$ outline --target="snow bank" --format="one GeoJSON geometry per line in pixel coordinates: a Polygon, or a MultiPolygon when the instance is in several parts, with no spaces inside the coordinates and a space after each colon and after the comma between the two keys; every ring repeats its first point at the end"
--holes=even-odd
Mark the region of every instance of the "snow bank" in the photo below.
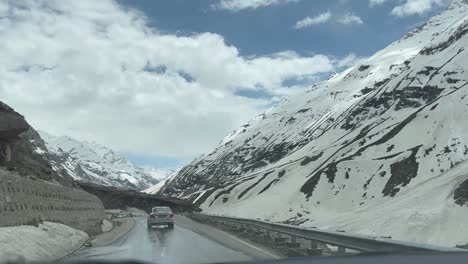
{"type": "Polygon", "coordinates": [[[111,222],[107,220],[103,220],[103,222],[101,226],[101,229],[103,233],[106,232],[110,231],[113,227],[113,226],[112,222],[111,222]]]}
{"type": "Polygon", "coordinates": [[[63,257],[81,247],[87,241],[88,236],[85,232],[77,230],[62,224],[48,222],[44,222],[37,227],[33,226],[0,227],[0,260],[4,262],[9,260],[42,261],[52,261],[63,257]]]}
{"type": "Polygon", "coordinates": [[[144,216],[148,214],[143,210],[138,208],[130,207],[126,207],[126,211],[127,213],[131,213],[138,216],[144,216]]]}

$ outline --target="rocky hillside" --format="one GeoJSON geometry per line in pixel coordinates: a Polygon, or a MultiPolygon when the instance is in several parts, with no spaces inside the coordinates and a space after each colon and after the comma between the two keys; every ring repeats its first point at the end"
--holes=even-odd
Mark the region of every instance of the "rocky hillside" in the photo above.
{"type": "Polygon", "coordinates": [[[118,187],[127,189],[140,190],[145,189],[160,182],[144,169],[137,167],[118,153],[104,146],[91,142],[81,141],[65,136],[56,137],[41,131],[40,133],[46,142],[46,145],[51,155],[51,161],[52,165],[56,171],[64,171],[70,175],[76,180],[108,186],[118,187]]]}
{"type": "Polygon", "coordinates": [[[0,166],[5,167],[10,171],[14,171],[25,177],[35,178],[59,183],[63,185],[69,186],[73,185],[73,179],[66,173],[61,174],[52,169],[44,142],[39,135],[26,121],[24,117],[2,102],[0,102],[0,166]]]}
{"type": "Polygon", "coordinates": [[[442,13],[377,53],[366,61],[310,88],[302,94],[285,100],[270,110],[252,120],[225,138],[217,148],[191,162],[161,188],[160,194],[194,200],[205,212],[268,219],[273,221],[341,230],[355,233],[389,235],[395,238],[439,244],[464,244],[468,242],[468,227],[464,224],[468,216],[468,128],[466,113],[468,108],[468,1],[458,0],[442,13]]]}

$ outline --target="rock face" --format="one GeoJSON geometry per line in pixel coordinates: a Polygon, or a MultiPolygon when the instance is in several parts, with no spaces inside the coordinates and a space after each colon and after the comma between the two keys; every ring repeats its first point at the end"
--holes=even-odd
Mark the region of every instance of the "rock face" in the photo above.
{"type": "Polygon", "coordinates": [[[118,153],[111,149],[96,143],[81,141],[66,136],[56,137],[41,131],[40,133],[45,140],[50,153],[51,161],[54,170],[61,172],[65,172],[74,178],[75,180],[103,185],[135,190],[142,190],[160,182],[144,169],[133,164],[118,153]]]}
{"type": "Polygon", "coordinates": [[[4,142],[13,141],[17,140],[18,136],[23,132],[29,129],[29,124],[25,121],[24,117],[16,112],[11,108],[2,102],[0,102],[0,139],[4,142]]]}
{"type": "Polygon", "coordinates": [[[466,244],[468,227],[462,225],[468,216],[468,124],[467,120],[468,96],[468,1],[457,0],[443,13],[374,55],[361,65],[351,68],[316,85],[302,94],[285,100],[270,110],[258,116],[224,139],[216,149],[194,160],[161,188],[159,194],[178,197],[197,202],[205,212],[248,217],[257,217],[275,221],[327,228],[338,228],[351,232],[376,235],[390,235],[394,238],[447,245],[466,244]]]}
{"type": "Polygon", "coordinates": [[[0,102],[0,157],[1,165],[12,171],[16,171],[21,175],[27,177],[40,179],[48,181],[57,182],[63,185],[70,186],[73,184],[73,179],[66,174],[60,174],[54,171],[50,165],[48,153],[44,143],[37,132],[25,121],[24,117],[2,102],[0,102]]]}

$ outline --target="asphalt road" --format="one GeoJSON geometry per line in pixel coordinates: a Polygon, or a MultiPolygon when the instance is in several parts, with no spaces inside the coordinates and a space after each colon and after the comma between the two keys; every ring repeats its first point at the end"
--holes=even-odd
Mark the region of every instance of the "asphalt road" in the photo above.
{"type": "Polygon", "coordinates": [[[275,259],[275,255],[263,249],[240,240],[228,234],[208,226],[193,221],[181,216],[176,216],[176,224],[174,229],[160,228],[155,227],[149,230],[146,228],[146,218],[142,217],[136,218],[136,223],[134,228],[127,234],[107,246],[83,248],[72,255],[68,260],[87,259],[126,260],[135,260],[163,264],[192,263],[235,262],[259,259],[275,259]]]}

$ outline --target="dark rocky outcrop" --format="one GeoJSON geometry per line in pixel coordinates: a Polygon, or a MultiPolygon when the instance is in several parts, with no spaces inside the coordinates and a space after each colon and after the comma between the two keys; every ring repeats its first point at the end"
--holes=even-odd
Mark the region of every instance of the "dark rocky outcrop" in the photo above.
{"type": "Polygon", "coordinates": [[[65,173],[59,173],[54,171],[50,163],[49,154],[44,142],[39,135],[27,122],[23,116],[16,112],[10,107],[2,102],[0,102],[0,146],[1,150],[0,155],[0,166],[6,167],[9,171],[14,171],[25,177],[35,178],[47,181],[57,182],[66,186],[73,186],[73,179],[65,173]]]}
{"type": "Polygon", "coordinates": [[[18,136],[23,132],[27,131],[30,126],[26,121],[23,116],[16,112],[11,108],[7,105],[0,101],[0,141],[4,143],[11,143],[18,140],[18,136]]]}
{"type": "Polygon", "coordinates": [[[454,197],[455,203],[461,206],[468,205],[468,179],[467,179],[461,183],[455,190],[454,193],[454,197]]]}
{"type": "Polygon", "coordinates": [[[413,178],[417,176],[418,169],[419,165],[416,159],[416,155],[419,150],[420,146],[411,149],[411,154],[407,157],[401,160],[390,165],[391,172],[391,176],[387,182],[382,192],[385,196],[389,196],[393,197],[400,191],[400,187],[406,186],[413,178]]]}
{"type": "Polygon", "coordinates": [[[447,40],[440,43],[436,45],[428,47],[425,48],[420,51],[420,54],[425,55],[430,55],[444,50],[454,43],[455,42],[462,38],[464,35],[468,33],[468,22],[466,22],[459,26],[459,27],[447,40]]]}

